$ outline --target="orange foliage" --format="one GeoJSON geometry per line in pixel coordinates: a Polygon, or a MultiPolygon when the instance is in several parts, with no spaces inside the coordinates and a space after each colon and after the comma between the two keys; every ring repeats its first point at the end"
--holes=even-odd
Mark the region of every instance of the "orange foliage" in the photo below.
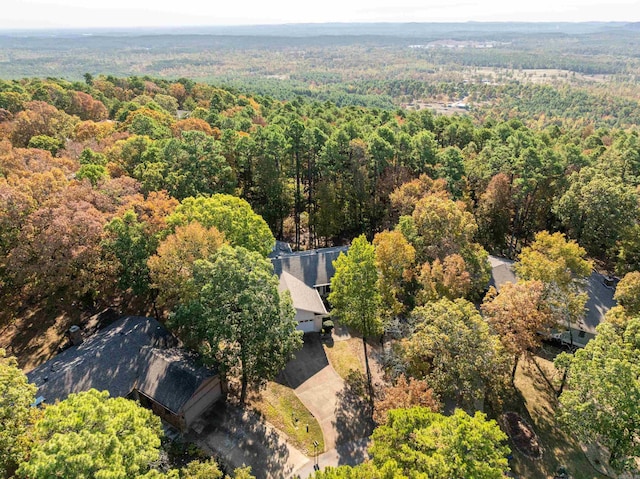
{"type": "Polygon", "coordinates": [[[419,406],[427,408],[434,412],[438,412],[442,406],[434,396],[433,390],[429,388],[425,380],[419,380],[412,378],[407,382],[407,378],[403,375],[398,378],[395,385],[385,388],[383,392],[384,398],[375,403],[373,419],[378,424],[384,424],[387,419],[387,412],[393,409],[404,408],[410,408],[415,406],[419,406]]]}
{"type": "Polygon", "coordinates": [[[180,137],[181,133],[185,131],[199,131],[203,132],[208,135],[213,135],[213,131],[210,125],[205,121],[201,119],[195,118],[188,118],[181,120],[177,121],[172,127],[172,131],[175,137],[180,137]]]}

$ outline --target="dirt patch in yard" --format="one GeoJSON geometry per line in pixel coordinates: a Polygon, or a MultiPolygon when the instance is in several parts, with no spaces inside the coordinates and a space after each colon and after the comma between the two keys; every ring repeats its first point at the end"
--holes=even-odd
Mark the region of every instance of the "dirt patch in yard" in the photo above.
{"type": "Polygon", "coordinates": [[[513,412],[508,412],[503,415],[502,420],[505,430],[516,448],[524,455],[531,459],[540,459],[542,452],[537,436],[530,425],[517,413],[513,412]]]}

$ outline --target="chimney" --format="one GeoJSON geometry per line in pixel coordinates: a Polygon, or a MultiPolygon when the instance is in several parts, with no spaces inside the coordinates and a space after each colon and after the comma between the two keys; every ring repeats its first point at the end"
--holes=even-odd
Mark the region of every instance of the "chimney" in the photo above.
{"type": "Polygon", "coordinates": [[[71,344],[75,346],[80,344],[84,341],[83,340],[82,332],[79,326],[75,325],[74,325],[69,328],[68,333],[71,344]]]}

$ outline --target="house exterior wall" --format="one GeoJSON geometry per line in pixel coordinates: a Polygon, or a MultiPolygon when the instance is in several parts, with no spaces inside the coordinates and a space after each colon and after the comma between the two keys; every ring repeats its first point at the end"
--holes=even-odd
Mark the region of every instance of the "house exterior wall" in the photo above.
{"type": "Polygon", "coordinates": [[[322,328],[322,320],[323,316],[314,313],[306,310],[296,309],[296,313],[295,318],[298,323],[296,329],[305,332],[320,332],[322,328]]]}
{"type": "Polygon", "coordinates": [[[189,428],[198,417],[211,405],[220,399],[222,395],[222,391],[220,378],[217,375],[204,382],[192,397],[186,403],[182,411],[182,416],[184,417],[185,427],[189,428]]]}
{"type": "Polygon", "coordinates": [[[155,414],[165,421],[172,425],[178,429],[184,431],[186,427],[185,421],[183,416],[175,413],[136,389],[134,389],[128,397],[138,401],[140,405],[151,410],[155,414]]]}

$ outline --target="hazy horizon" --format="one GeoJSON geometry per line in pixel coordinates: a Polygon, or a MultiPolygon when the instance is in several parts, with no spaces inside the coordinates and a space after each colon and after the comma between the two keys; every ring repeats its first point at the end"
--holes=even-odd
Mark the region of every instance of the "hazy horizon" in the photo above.
{"type": "Polygon", "coordinates": [[[251,1],[236,3],[215,4],[198,0],[184,0],[178,3],[165,0],[112,0],[107,4],[88,5],[85,0],[15,0],[3,7],[3,14],[0,23],[0,30],[110,29],[251,26],[266,26],[296,24],[350,23],[548,23],[622,22],[627,23],[640,21],[640,0],[619,0],[611,4],[600,0],[544,0],[524,4],[499,0],[476,1],[458,0],[444,4],[433,0],[406,0],[394,6],[384,0],[354,0],[348,3],[337,0],[325,0],[321,8],[290,0],[275,0],[271,2],[251,1]]]}

